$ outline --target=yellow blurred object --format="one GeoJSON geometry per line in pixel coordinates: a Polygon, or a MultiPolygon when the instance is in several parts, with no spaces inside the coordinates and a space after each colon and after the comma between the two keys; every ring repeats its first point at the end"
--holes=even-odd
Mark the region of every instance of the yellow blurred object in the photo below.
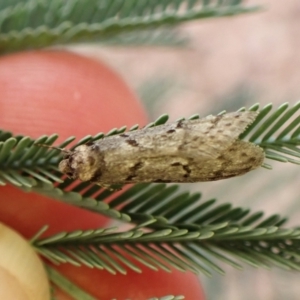
{"type": "Polygon", "coordinates": [[[0,299],[29,300],[43,300],[50,299],[50,291],[49,284],[46,272],[40,259],[28,242],[27,240],[20,236],[17,232],[1,223],[0,224],[0,299]]]}

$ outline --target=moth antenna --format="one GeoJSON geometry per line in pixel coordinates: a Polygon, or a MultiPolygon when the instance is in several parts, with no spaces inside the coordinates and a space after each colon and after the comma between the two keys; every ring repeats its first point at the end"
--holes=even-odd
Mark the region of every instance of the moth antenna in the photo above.
{"type": "Polygon", "coordinates": [[[37,146],[53,149],[58,150],[67,154],[70,152],[70,151],[63,148],[55,147],[56,146],[51,146],[44,144],[36,144],[37,146]]]}

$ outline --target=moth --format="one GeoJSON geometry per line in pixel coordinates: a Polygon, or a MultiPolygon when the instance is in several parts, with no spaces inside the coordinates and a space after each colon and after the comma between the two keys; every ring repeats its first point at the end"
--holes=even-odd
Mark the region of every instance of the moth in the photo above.
{"type": "Polygon", "coordinates": [[[244,174],[259,167],[263,163],[264,157],[263,149],[252,143],[244,141],[238,139],[239,135],[255,120],[258,112],[248,111],[230,113],[193,120],[183,120],[150,128],[145,128],[107,137],[97,141],[78,146],[72,151],[66,151],[65,157],[59,164],[59,170],[71,178],[95,183],[105,187],[116,184],[148,182],[162,182],[166,183],[175,182],[184,183],[189,182],[212,181],[224,179],[244,174]]]}

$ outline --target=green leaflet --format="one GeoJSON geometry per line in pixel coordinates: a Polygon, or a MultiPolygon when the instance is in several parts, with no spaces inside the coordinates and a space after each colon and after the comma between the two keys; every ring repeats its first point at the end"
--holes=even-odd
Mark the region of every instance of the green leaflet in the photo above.
{"type": "Polygon", "coordinates": [[[30,0],[28,1],[15,1],[10,4],[5,3],[0,6],[0,52],[4,53],[29,49],[34,49],[53,45],[75,43],[83,41],[95,41],[113,44],[142,44],[167,45],[181,45],[185,43],[184,38],[174,30],[174,26],[183,22],[203,18],[227,16],[259,10],[258,6],[248,7],[244,6],[242,1],[210,3],[209,1],[171,0],[158,1],[148,0],[70,0],[66,1],[62,0],[30,0]]]}

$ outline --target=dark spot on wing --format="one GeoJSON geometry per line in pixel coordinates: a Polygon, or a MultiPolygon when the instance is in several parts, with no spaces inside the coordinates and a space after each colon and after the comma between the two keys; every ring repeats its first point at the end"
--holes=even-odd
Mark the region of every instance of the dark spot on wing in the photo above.
{"type": "Polygon", "coordinates": [[[171,129],[169,130],[165,133],[169,133],[168,134],[176,132],[176,130],[175,129],[171,129]]]}
{"type": "Polygon", "coordinates": [[[211,131],[212,130],[216,128],[219,122],[223,117],[223,115],[218,115],[211,119],[211,126],[207,128],[207,130],[203,133],[205,134],[209,134],[211,131]]]}
{"type": "Polygon", "coordinates": [[[182,128],[183,126],[182,127],[184,120],[181,120],[177,123],[176,128],[182,128]]]}
{"type": "Polygon", "coordinates": [[[131,166],[130,170],[135,171],[143,167],[144,163],[143,162],[140,162],[136,163],[132,168],[131,166]]]}
{"type": "Polygon", "coordinates": [[[181,166],[182,168],[185,172],[186,173],[182,176],[185,178],[188,178],[190,176],[191,170],[188,165],[183,165],[183,164],[179,162],[175,162],[170,165],[172,166],[181,166]]]}
{"type": "Polygon", "coordinates": [[[235,147],[230,147],[230,149],[229,147],[227,151],[229,152],[233,152],[236,151],[235,147]]]}
{"type": "Polygon", "coordinates": [[[182,167],[185,172],[186,172],[183,176],[184,178],[188,178],[190,176],[191,170],[188,165],[183,165],[182,167]]]}
{"type": "Polygon", "coordinates": [[[101,178],[102,174],[101,170],[99,168],[94,174],[90,180],[92,182],[99,182],[101,178]]]}
{"type": "Polygon", "coordinates": [[[173,181],[161,179],[156,179],[152,182],[161,183],[169,183],[173,181]]]}
{"type": "Polygon", "coordinates": [[[256,158],[254,157],[250,157],[248,160],[249,163],[253,163],[256,162],[256,158]]]}
{"type": "Polygon", "coordinates": [[[185,170],[187,174],[190,174],[191,172],[191,170],[188,165],[183,165],[183,169],[185,170]]]}
{"type": "Polygon", "coordinates": [[[133,174],[129,175],[125,180],[127,182],[131,182],[136,176],[133,174]]]}
{"type": "Polygon", "coordinates": [[[127,137],[129,137],[129,135],[127,134],[121,134],[118,136],[126,138],[127,137]]]}
{"type": "Polygon", "coordinates": [[[134,147],[137,147],[139,145],[137,141],[133,139],[127,139],[126,142],[130,145],[134,147]]]}
{"type": "Polygon", "coordinates": [[[95,158],[91,157],[90,155],[87,159],[88,162],[90,166],[93,166],[95,163],[95,158]]]}
{"type": "Polygon", "coordinates": [[[232,123],[227,123],[224,125],[228,127],[232,126],[232,123]]]}
{"type": "Polygon", "coordinates": [[[129,182],[133,181],[136,176],[137,178],[137,170],[141,169],[144,165],[144,163],[142,162],[137,162],[136,164],[131,167],[130,168],[131,174],[124,180],[128,182],[129,182]]]}

